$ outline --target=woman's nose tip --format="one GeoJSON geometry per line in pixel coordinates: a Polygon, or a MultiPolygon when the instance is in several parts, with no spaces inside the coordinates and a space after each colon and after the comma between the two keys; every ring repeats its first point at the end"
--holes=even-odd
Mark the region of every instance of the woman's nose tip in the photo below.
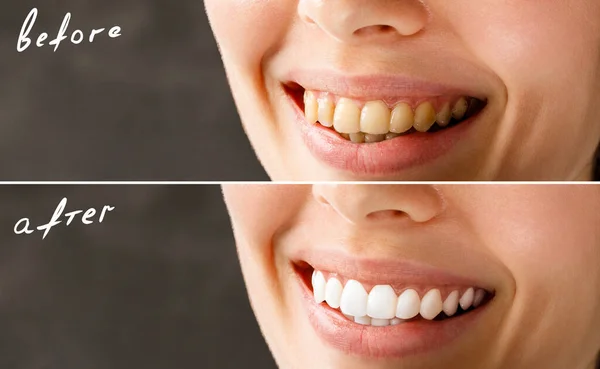
{"type": "Polygon", "coordinates": [[[301,19],[309,23],[313,23],[320,27],[325,33],[339,41],[345,42],[388,35],[392,33],[403,36],[414,35],[424,28],[427,22],[427,11],[420,1],[412,0],[300,0],[298,9],[301,19]]]}

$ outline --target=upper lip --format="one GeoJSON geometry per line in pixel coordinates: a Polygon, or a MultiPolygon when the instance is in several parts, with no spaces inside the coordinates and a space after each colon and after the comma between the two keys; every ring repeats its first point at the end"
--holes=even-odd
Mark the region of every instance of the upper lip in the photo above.
{"type": "Polygon", "coordinates": [[[458,273],[443,267],[413,260],[398,258],[369,258],[353,256],[335,251],[312,251],[304,249],[292,257],[292,262],[301,266],[304,262],[316,270],[331,272],[371,285],[388,284],[399,286],[424,286],[428,285],[435,286],[469,286],[482,288],[490,292],[495,290],[493,284],[479,277],[479,273],[472,273],[468,275],[458,273]]]}
{"type": "Polygon", "coordinates": [[[330,70],[319,70],[297,69],[290,72],[286,78],[285,84],[296,84],[307,90],[322,91],[329,92],[335,95],[362,100],[386,100],[409,99],[422,99],[439,96],[469,96],[483,101],[488,98],[480,89],[465,82],[461,83],[442,82],[429,78],[396,74],[382,74],[360,75],[346,74],[330,70]]]}

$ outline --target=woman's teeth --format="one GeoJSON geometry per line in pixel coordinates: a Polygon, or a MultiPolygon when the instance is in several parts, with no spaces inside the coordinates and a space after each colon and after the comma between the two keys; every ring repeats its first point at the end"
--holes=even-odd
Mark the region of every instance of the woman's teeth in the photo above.
{"type": "Polygon", "coordinates": [[[452,101],[441,102],[438,112],[431,101],[423,102],[414,108],[403,102],[398,103],[391,110],[384,101],[370,101],[361,106],[352,99],[335,97],[330,94],[310,91],[305,91],[304,98],[305,118],[312,124],[317,123],[333,129],[346,139],[356,143],[369,143],[389,140],[412,131],[429,132],[436,123],[440,128],[447,127],[453,120],[457,122],[467,118],[470,103],[476,101],[472,97],[461,97],[452,101]]]}
{"type": "Polygon", "coordinates": [[[420,315],[423,319],[432,320],[444,313],[448,317],[452,317],[457,313],[459,306],[463,311],[480,306],[488,294],[482,289],[468,288],[462,292],[458,289],[446,291],[446,296],[443,300],[442,289],[434,288],[429,290],[421,297],[415,289],[405,289],[398,296],[391,285],[375,285],[368,293],[361,283],[355,280],[348,280],[344,286],[338,278],[332,277],[326,279],[322,271],[314,271],[312,277],[312,283],[314,299],[317,304],[325,302],[333,309],[339,309],[346,318],[359,324],[377,326],[396,325],[420,315]]]}

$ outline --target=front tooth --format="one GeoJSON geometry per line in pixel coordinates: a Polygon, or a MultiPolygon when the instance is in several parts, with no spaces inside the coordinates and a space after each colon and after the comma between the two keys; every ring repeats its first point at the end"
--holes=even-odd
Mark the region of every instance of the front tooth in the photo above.
{"type": "Polygon", "coordinates": [[[360,127],[362,132],[372,134],[385,134],[389,132],[390,128],[390,111],[386,104],[382,101],[373,101],[366,103],[361,112],[360,127]]]}
{"type": "Polygon", "coordinates": [[[396,316],[397,297],[393,289],[390,285],[375,285],[372,289],[368,296],[367,309],[367,313],[371,318],[382,319],[392,319],[396,316]]]}
{"type": "Polygon", "coordinates": [[[380,134],[382,135],[365,134],[365,143],[375,143],[383,141],[386,139],[386,135],[380,134]]]}
{"type": "Polygon", "coordinates": [[[435,110],[433,106],[430,102],[426,102],[419,105],[415,111],[414,127],[417,131],[422,132],[426,132],[432,127],[436,120],[436,114],[435,110]]]}
{"type": "Polygon", "coordinates": [[[412,109],[408,104],[404,103],[399,103],[393,110],[391,115],[390,128],[390,132],[401,134],[411,129],[413,125],[414,121],[414,113],[412,109]]]}
{"type": "Polygon", "coordinates": [[[419,314],[420,308],[420,299],[418,293],[412,289],[408,289],[401,294],[398,299],[396,311],[396,317],[403,319],[410,319],[414,317],[419,314]]]}
{"type": "Polygon", "coordinates": [[[454,106],[452,110],[452,115],[455,119],[459,120],[463,118],[466,113],[468,108],[468,104],[466,99],[463,97],[461,97],[454,106]]]}
{"type": "Polygon", "coordinates": [[[446,127],[450,122],[452,113],[450,109],[450,105],[447,101],[443,106],[441,110],[437,113],[436,118],[437,124],[441,127],[446,127]]]}
{"type": "Polygon", "coordinates": [[[438,289],[432,289],[425,294],[422,299],[420,309],[420,314],[423,318],[428,320],[432,320],[443,311],[443,304],[441,294],[438,289]]]}
{"type": "Polygon", "coordinates": [[[305,110],[305,115],[308,122],[312,124],[316,123],[318,119],[318,111],[319,107],[314,93],[310,91],[306,91],[304,96],[305,110]]]}
{"type": "Polygon", "coordinates": [[[459,295],[459,291],[455,290],[456,291],[451,292],[449,296],[446,299],[443,304],[443,310],[445,314],[449,317],[455,314],[458,308],[459,295]]]}
{"type": "Polygon", "coordinates": [[[360,122],[361,110],[352,100],[345,98],[340,98],[335,109],[333,120],[333,127],[338,132],[347,134],[360,132],[360,122]]]}
{"type": "Polygon", "coordinates": [[[365,141],[365,134],[361,132],[357,133],[354,133],[349,135],[350,139],[353,143],[364,143],[365,141]]]}
{"type": "Polygon", "coordinates": [[[316,303],[319,304],[325,300],[326,281],[322,272],[318,271],[315,275],[315,277],[313,283],[313,292],[314,298],[316,303]]]}
{"type": "Polygon", "coordinates": [[[394,326],[402,323],[403,321],[404,320],[397,318],[395,318],[390,320],[390,325],[394,326]]]}
{"type": "Polygon", "coordinates": [[[335,108],[333,101],[326,97],[325,97],[318,100],[318,120],[323,126],[328,127],[332,127],[333,125],[334,108],[335,108]]]}
{"type": "Polygon", "coordinates": [[[355,317],[354,320],[357,323],[363,325],[371,325],[371,318],[367,316],[363,316],[359,317],[355,317]]]}
{"type": "Polygon", "coordinates": [[[485,296],[485,291],[482,289],[478,289],[475,293],[474,297],[473,306],[476,307],[477,307],[482,303],[485,296]]]}
{"type": "Polygon", "coordinates": [[[355,280],[349,280],[343,289],[341,297],[340,308],[343,313],[357,317],[362,317],[367,315],[367,305],[368,295],[361,283],[355,280]]]}
{"type": "Polygon", "coordinates": [[[340,305],[340,300],[343,288],[342,284],[338,279],[334,278],[330,278],[326,284],[325,295],[325,300],[330,307],[338,309],[340,305]]]}
{"type": "Polygon", "coordinates": [[[463,295],[460,299],[459,301],[460,305],[463,310],[467,310],[472,304],[474,300],[474,290],[473,288],[469,288],[463,295]]]}
{"type": "Polygon", "coordinates": [[[374,326],[380,327],[389,326],[390,324],[390,319],[381,319],[371,318],[371,325],[374,326]]]}

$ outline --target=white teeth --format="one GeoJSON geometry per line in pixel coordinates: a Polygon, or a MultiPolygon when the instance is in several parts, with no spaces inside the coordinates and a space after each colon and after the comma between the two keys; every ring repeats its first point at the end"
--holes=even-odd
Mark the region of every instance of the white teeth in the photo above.
{"type": "Polygon", "coordinates": [[[396,317],[403,319],[410,319],[414,317],[419,314],[420,308],[420,299],[418,293],[412,289],[408,289],[401,294],[398,299],[396,310],[396,317]]]}
{"type": "Polygon", "coordinates": [[[340,279],[332,276],[326,281],[324,273],[315,270],[312,274],[311,280],[315,302],[319,304],[325,301],[332,309],[338,309],[349,320],[360,324],[381,327],[398,325],[419,315],[426,320],[434,320],[443,311],[448,318],[455,315],[459,306],[465,311],[472,307],[476,308],[484,302],[487,292],[482,289],[468,288],[461,296],[459,290],[455,290],[449,293],[445,300],[442,299],[442,292],[436,288],[427,291],[421,298],[415,289],[406,289],[398,297],[391,285],[375,285],[368,294],[361,283],[355,280],[348,280],[344,286],[340,279]]]}
{"type": "Polygon", "coordinates": [[[469,288],[463,295],[460,299],[459,301],[460,305],[463,310],[467,310],[472,304],[474,300],[474,290],[473,288],[469,288]]]}
{"type": "Polygon", "coordinates": [[[473,307],[477,307],[482,303],[485,296],[485,291],[482,289],[478,289],[475,293],[474,297],[473,306],[473,307]]]}
{"type": "Polygon", "coordinates": [[[330,307],[335,308],[340,308],[340,301],[343,288],[342,284],[338,279],[334,278],[330,278],[326,284],[325,295],[325,300],[330,307]]]}
{"type": "Polygon", "coordinates": [[[371,321],[372,321],[370,317],[366,316],[363,316],[359,317],[355,317],[354,320],[357,323],[363,325],[371,325],[371,321]]]}
{"type": "Polygon", "coordinates": [[[345,314],[352,315],[356,317],[362,317],[367,315],[367,305],[368,295],[361,283],[355,280],[349,280],[344,287],[341,297],[340,309],[345,314]]]}
{"type": "Polygon", "coordinates": [[[443,304],[443,310],[446,315],[450,317],[451,316],[455,314],[458,308],[459,296],[459,291],[455,290],[455,291],[451,292],[449,296],[446,299],[443,304]]]}
{"type": "Polygon", "coordinates": [[[333,126],[336,131],[340,133],[347,133],[345,134],[357,133],[361,131],[360,122],[361,114],[361,110],[351,99],[342,98],[338,101],[333,118],[333,126]]]}
{"type": "Polygon", "coordinates": [[[326,282],[322,272],[318,271],[317,272],[314,277],[313,286],[313,290],[314,298],[316,303],[319,304],[324,301],[325,301],[325,296],[326,282]]]}
{"type": "Polygon", "coordinates": [[[438,289],[432,289],[425,294],[422,299],[420,309],[420,314],[423,318],[428,320],[432,320],[441,313],[443,308],[443,304],[441,294],[438,289]]]}
{"type": "Polygon", "coordinates": [[[390,325],[390,319],[381,319],[371,318],[371,325],[373,326],[382,327],[390,325]]]}
{"type": "Polygon", "coordinates": [[[413,125],[414,121],[414,114],[412,108],[408,104],[404,103],[399,103],[393,110],[391,116],[390,128],[390,132],[399,134],[407,131],[411,129],[413,125]]]}
{"type": "Polygon", "coordinates": [[[393,289],[390,285],[376,285],[371,291],[368,296],[367,309],[367,315],[373,318],[380,319],[393,319],[396,315],[397,297],[393,289]]]}
{"type": "Polygon", "coordinates": [[[328,127],[332,127],[333,125],[334,111],[335,107],[333,101],[326,97],[318,100],[318,120],[323,126],[328,127]]]}
{"type": "Polygon", "coordinates": [[[390,325],[394,326],[402,323],[403,321],[404,320],[397,318],[395,318],[390,320],[390,325]]]}

